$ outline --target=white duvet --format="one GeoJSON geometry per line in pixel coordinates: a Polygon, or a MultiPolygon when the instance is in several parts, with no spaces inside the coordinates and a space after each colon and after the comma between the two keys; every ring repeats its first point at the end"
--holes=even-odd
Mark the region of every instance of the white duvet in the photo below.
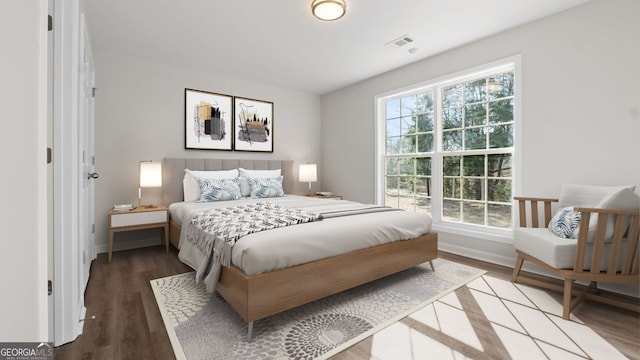
{"type": "MultiPolygon", "coordinates": [[[[272,202],[286,208],[295,208],[323,214],[324,220],[263,231],[247,235],[238,240],[232,250],[231,259],[232,264],[240,268],[248,275],[256,275],[362,249],[396,241],[416,238],[431,231],[431,219],[429,215],[402,211],[386,211],[387,209],[374,209],[375,212],[361,214],[357,211],[372,206],[344,200],[324,199],[292,195],[288,195],[284,197],[264,199],[246,199],[205,203],[185,202],[171,204],[169,208],[172,220],[181,225],[188,222],[196,211],[213,207],[229,207],[252,202],[272,202]],[[354,210],[353,214],[344,214],[349,209],[354,210]],[[341,216],[332,217],[335,213],[341,216]]],[[[179,258],[196,270],[198,258],[181,233],[179,258]]]]}

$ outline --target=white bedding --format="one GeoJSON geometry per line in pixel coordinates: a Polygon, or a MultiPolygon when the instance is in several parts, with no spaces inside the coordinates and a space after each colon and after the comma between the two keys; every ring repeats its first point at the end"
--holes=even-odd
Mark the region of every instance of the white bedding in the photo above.
{"type": "MultiPolygon", "coordinates": [[[[263,231],[247,235],[238,240],[232,250],[231,259],[232,264],[240,268],[248,275],[255,275],[301,264],[395,241],[416,238],[431,231],[431,219],[429,215],[400,211],[385,211],[336,217],[331,217],[334,211],[364,208],[371,206],[343,200],[323,199],[292,195],[278,198],[258,199],[245,199],[204,203],[182,202],[171,204],[169,208],[172,220],[180,225],[189,221],[196,211],[213,207],[227,207],[254,202],[272,202],[286,208],[294,208],[323,214],[324,220],[263,231]]],[[[181,246],[180,259],[195,269],[197,264],[191,264],[188,247],[184,243],[181,235],[181,246]]]]}

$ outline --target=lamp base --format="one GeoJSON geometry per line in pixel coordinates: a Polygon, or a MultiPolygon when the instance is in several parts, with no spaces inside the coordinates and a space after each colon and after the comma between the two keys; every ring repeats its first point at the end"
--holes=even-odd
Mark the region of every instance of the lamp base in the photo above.
{"type": "Polygon", "coordinates": [[[138,208],[156,208],[159,206],[151,204],[149,205],[139,205],[138,208]]]}
{"type": "Polygon", "coordinates": [[[138,192],[138,208],[157,208],[157,205],[149,204],[151,205],[141,205],[141,187],[139,187],[138,192]]]}

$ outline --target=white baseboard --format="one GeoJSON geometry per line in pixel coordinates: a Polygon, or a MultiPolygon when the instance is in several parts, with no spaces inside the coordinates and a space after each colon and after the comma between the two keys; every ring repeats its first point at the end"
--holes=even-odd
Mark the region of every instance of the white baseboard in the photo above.
{"type": "Polygon", "coordinates": [[[509,251],[513,252],[513,247],[505,245],[504,252],[488,252],[482,249],[469,246],[463,246],[440,241],[438,244],[438,249],[442,251],[454,254],[503,266],[513,268],[516,260],[515,252],[513,255],[508,255],[509,251]]]}
{"type": "Polygon", "coordinates": [[[517,257],[515,251],[514,247],[511,242],[499,241],[494,241],[486,239],[474,238],[457,234],[442,232],[438,232],[438,249],[442,251],[507,267],[513,268],[517,257]]]}

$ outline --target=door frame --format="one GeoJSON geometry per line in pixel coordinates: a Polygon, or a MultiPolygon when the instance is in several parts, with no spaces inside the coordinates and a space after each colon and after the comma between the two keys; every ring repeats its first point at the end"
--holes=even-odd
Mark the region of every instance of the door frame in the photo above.
{"type": "MultiPolygon", "coordinates": [[[[54,274],[54,268],[53,241],[54,237],[53,228],[54,221],[53,208],[53,153],[50,153],[47,160],[47,259],[47,280],[52,282],[54,274]]],[[[47,34],[47,111],[47,151],[53,148],[53,64],[53,55],[54,37],[52,29],[48,29],[47,34]]],[[[54,329],[54,296],[50,292],[47,297],[48,307],[48,334],[47,341],[53,341],[55,332],[54,329]]],[[[54,18],[54,0],[47,0],[47,15],[54,18]]]]}

